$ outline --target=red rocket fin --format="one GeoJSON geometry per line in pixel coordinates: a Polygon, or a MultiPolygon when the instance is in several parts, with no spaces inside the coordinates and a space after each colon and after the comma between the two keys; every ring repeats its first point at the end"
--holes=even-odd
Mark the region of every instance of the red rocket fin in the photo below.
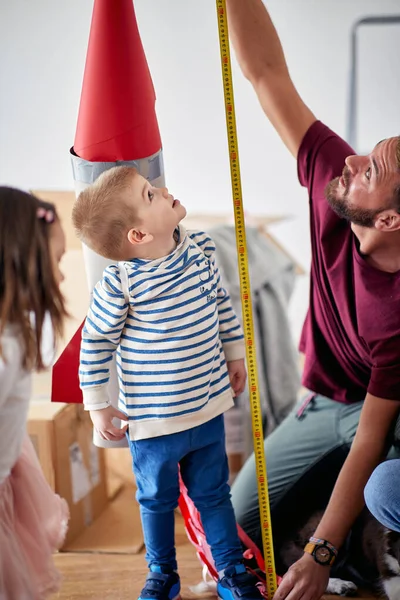
{"type": "Polygon", "coordinates": [[[66,347],[54,366],[52,372],[52,387],[51,402],[74,403],[83,403],[82,393],[79,386],[79,361],[81,340],[82,330],[84,323],[82,323],[66,347]]]}

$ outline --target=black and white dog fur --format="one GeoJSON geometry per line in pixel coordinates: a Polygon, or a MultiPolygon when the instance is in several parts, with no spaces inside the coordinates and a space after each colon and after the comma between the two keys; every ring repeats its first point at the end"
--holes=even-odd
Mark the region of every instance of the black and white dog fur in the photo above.
{"type": "MultiPolygon", "coordinates": [[[[336,567],[332,568],[332,575],[337,575],[330,579],[326,593],[345,596],[352,596],[357,595],[358,585],[363,587],[367,585],[377,593],[385,596],[389,600],[400,600],[400,534],[390,531],[376,521],[372,515],[365,509],[353,528],[344,548],[339,554],[336,567]]],[[[309,538],[314,532],[323,513],[319,512],[313,515],[297,532],[291,539],[283,542],[278,549],[280,563],[286,571],[303,553],[303,549],[309,538]]]]}

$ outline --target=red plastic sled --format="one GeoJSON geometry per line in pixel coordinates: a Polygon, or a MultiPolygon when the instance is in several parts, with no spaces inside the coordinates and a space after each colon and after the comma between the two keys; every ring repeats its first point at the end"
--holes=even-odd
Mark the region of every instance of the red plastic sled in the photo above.
{"type": "MultiPolygon", "coordinates": [[[[189,539],[196,549],[199,560],[207,568],[207,572],[215,582],[218,578],[210,548],[206,540],[205,534],[201,522],[200,515],[189,496],[186,487],[180,477],[180,490],[179,507],[185,522],[186,531],[189,539]]],[[[261,551],[247,535],[238,524],[238,533],[240,539],[247,549],[243,555],[247,569],[259,580],[258,584],[260,591],[265,598],[267,598],[266,581],[263,575],[265,572],[265,563],[261,551]],[[249,561],[255,559],[258,567],[262,573],[262,575],[249,566],[249,561]]],[[[277,582],[279,586],[281,578],[277,577],[277,582]]]]}

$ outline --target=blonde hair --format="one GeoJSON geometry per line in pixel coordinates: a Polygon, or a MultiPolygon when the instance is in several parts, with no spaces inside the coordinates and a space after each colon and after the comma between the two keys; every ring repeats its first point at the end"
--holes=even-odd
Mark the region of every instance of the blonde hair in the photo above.
{"type": "Polygon", "coordinates": [[[121,260],[121,248],[127,233],[132,227],[137,214],[134,206],[129,204],[125,198],[134,174],[138,172],[132,167],[121,166],[111,168],[100,175],[96,181],[79,194],[72,211],[72,220],[76,233],[80,240],[97,253],[111,260],[121,260]]]}

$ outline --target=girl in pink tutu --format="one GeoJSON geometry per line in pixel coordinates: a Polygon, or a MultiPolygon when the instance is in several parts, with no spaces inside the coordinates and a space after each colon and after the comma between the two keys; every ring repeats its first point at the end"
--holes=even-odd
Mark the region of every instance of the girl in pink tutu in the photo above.
{"type": "Polygon", "coordinates": [[[65,241],[63,232],[54,207],[16,189],[0,187],[0,600],[40,600],[58,589],[60,577],[53,563],[52,554],[62,543],[67,528],[68,510],[66,502],[54,494],[44,478],[34,450],[26,432],[26,422],[31,389],[31,371],[45,368],[42,334],[45,318],[51,321],[55,341],[61,332],[63,319],[66,313],[59,285],[62,279],[59,262],[64,252],[65,241]]]}

